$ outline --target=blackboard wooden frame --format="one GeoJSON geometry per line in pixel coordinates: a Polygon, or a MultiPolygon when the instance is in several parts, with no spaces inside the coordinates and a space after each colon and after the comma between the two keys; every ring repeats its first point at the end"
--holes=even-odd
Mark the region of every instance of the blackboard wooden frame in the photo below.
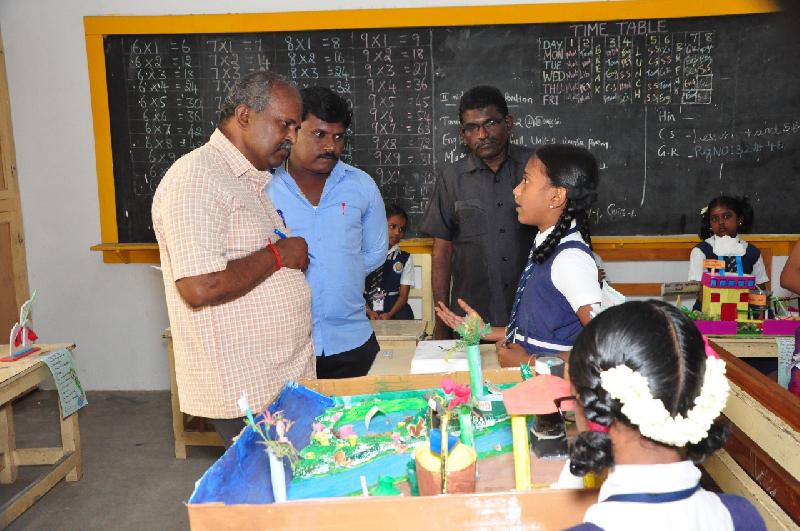
{"type": "MultiPolygon", "coordinates": [[[[765,13],[778,11],[775,2],[768,0],[676,0],[668,3],[655,0],[629,0],[621,2],[586,2],[559,4],[527,4],[523,5],[387,9],[211,15],[119,16],[84,17],[84,25],[93,117],[102,243],[90,249],[102,252],[105,263],[158,263],[158,245],[153,243],[119,243],[117,228],[110,122],[103,37],[107,35],[130,34],[170,34],[216,32],[234,33],[305,30],[439,26],[601,21],[620,19],[674,18],[765,13]]],[[[698,241],[695,235],[638,237],[612,236],[595,238],[595,245],[599,250],[622,247],[630,249],[668,247],[691,247],[698,241]]],[[[773,249],[773,255],[786,255],[797,235],[763,236],[752,235],[747,239],[759,246],[765,245],[773,249]]],[[[418,252],[429,250],[430,242],[426,240],[408,241],[406,246],[418,252]]]]}

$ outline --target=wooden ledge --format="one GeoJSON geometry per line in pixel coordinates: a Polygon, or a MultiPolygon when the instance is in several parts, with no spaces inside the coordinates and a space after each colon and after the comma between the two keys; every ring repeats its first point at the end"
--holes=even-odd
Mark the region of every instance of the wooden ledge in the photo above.
{"type": "Polygon", "coordinates": [[[102,243],[90,247],[90,251],[98,251],[103,253],[103,259],[104,263],[147,263],[156,264],[160,263],[159,251],[159,247],[157,243],[102,243]]]}
{"type": "MultiPolygon", "coordinates": [[[[695,235],[669,235],[667,236],[596,236],[592,238],[594,250],[606,261],[639,261],[688,260],[689,251],[701,240],[695,235]]],[[[159,248],[157,243],[121,243],[112,242],[93,245],[90,250],[102,252],[104,263],[143,263],[156,264],[160,263],[159,248]]],[[[800,234],[778,235],[747,234],[743,238],[763,251],[770,249],[772,256],[788,256],[792,245],[800,238],[800,234]]],[[[433,238],[414,238],[401,241],[401,247],[404,251],[414,254],[431,254],[433,238]]],[[[649,295],[656,289],[651,287],[645,294],[649,295]]],[[[639,295],[629,290],[628,295],[639,295]]]]}

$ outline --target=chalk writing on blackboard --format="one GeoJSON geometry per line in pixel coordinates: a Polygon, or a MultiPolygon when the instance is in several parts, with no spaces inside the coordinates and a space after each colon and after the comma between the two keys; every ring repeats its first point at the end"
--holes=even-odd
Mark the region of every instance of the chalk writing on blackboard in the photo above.
{"type": "Polygon", "coordinates": [[[104,37],[118,236],[121,243],[155,241],[150,218],[152,195],[164,173],[177,158],[206,142],[216,125],[219,104],[236,79],[252,71],[267,69],[286,75],[300,86],[325,85],[351,102],[354,117],[342,159],[367,171],[376,181],[386,202],[400,203],[410,214],[410,235],[415,235],[440,170],[466,156],[459,129],[458,103],[463,91],[476,84],[492,84],[504,91],[514,122],[513,142],[530,147],[554,143],[576,144],[590,149],[598,159],[602,173],[598,204],[592,213],[595,234],[671,234],[696,232],[698,208],[719,193],[749,195],[756,210],[755,232],[800,233],[799,217],[792,215],[785,198],[800,195],[800,181],[793,178],[800,166],[800,101],[788,87],[800,86],[800,55],[796,53],[796,33],[780,15],[739,16],[572,23],[214,34],[112,35],[104,37]]]}

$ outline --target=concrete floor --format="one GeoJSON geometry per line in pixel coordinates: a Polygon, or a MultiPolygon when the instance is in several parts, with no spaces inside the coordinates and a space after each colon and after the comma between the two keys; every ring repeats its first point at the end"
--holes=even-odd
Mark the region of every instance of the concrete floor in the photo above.
{"type": "MultiPolygon", "coordinates": [[[[177,530],[188,529],[188,516],[185,504],[193,490],[195,482],[222,452],[221,448],[190,447],[187,461],[174,458],[169,392],[88,392],[88,405],[78,413],[83,457],[83,477],[76,483],[60,482],[13,523],[8,530],[177,530]]],[[[57,396],[55,392],[38,390],[21,399],[13,405],[18,447],[53,446],[59,443],[57,396]]],[[[5,503],[47,467],[20,467],[18,481],[12,485],[0,485],[0,504],[5,503]]]]}

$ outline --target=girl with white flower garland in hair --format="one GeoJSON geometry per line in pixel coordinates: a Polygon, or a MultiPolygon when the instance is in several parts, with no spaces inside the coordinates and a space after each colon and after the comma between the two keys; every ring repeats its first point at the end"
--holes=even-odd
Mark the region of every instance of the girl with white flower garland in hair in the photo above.
{"type": "Polygon", "coordinates": [[[591,321],[577,339],[570,356],[569,374],[577,399],[577,421],[580,432],[570,449],[570,469],[575,476],[610,469],[607,479],[600,488],[598,502],[587,510],[582,524],[571,529],[590,530],[704,530],[765,530],[764,522],[749,501],[737,496],[709,492],[699,487],[701,473],[696,465],[724,445],[729,429],[719,418],[729,392],[724,363],[711,348],[692,322],[675,307],[659,301],[635,301],[608,309],[591,321]]]}

